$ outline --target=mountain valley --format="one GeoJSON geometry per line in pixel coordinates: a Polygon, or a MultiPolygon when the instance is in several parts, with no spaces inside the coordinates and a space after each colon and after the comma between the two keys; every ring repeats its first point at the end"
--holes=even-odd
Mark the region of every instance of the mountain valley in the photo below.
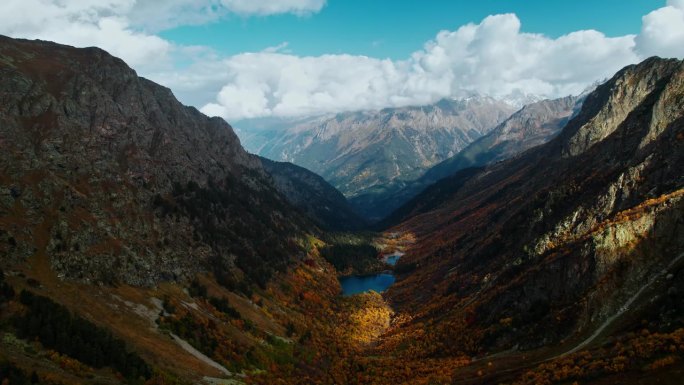
{"type": "Polygon", "coordinates": [[[346,113],[305,119],[253,121],[239,135],[257,155],[248,153],[229,123],[180,104],[170,90],[140,76],[121,60],[98,48],[77,48],[44,41],[0,38],[0,382],[11,384],[548,384],[681,384],[684,367],[684,61],[654,57],[625,68],[586,94],[530,103],[521,108],[487,97],[441,101],[433,105],[346,113]],[[392,275],[393,284],[385,291],[343,295],[340,277],[367,277],[373,274],[392,275]]]}

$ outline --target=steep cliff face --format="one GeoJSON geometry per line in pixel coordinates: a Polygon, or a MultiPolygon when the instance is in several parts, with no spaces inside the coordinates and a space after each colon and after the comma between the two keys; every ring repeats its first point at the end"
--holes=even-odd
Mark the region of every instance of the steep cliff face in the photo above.
{"type": "Polygon", "coordinates": [[[375,204],[386,196],[386,191],[391,191],[418,177],[431,166],[455,154],[474,140],[482,136],[510,115],[515,109],[509,105],[489,98],[479,97],[466,100],[444,100],[430,106],[386,109],[379,111],[345,113],[293,122],[285,122],[282,126],[271,128],[272,133],[261,138],[270,137],[266,142],[256,145],[258,154],[271,159],[291,162],[313,171],[322,176],[349,198],[353,206],[367,217],[376,218],[382,214],[375,213],[375,204]]]}
{"type": "Polygon", "coordinates": [[[264,158],[260,158],[264,168],[273,180],[277,190],[294,206],[301,209],[323,229],[334,231],[347,231],[360,230],[367,226],[366,222],[355,212],[345,197],[321,177],[303,168],[287,162],[276,162],[264,158]]]}
{"type": "Polygon", "coordinates": [[[120,282],[138,285],[151,285],[161,280],[185,278],[198,271],[212,270],[227,281],[240,281],[247,276],[263,282],[273,271],[285,268],[290,259],[302,254],[295,241],[311,225],[274,189],[259,159],[246,153],[230,126],[220,119],[206,117],[193,108],[182,106],[168,89],[141,78],[121,61],[98,49],[76,49],[51,43],[0,38],[0,167],[0,250],[7,261],[17,262],[32,257],[46,259],[61,277],[89,282],[120,282]]]}
{"type": "Polygon", "coordinates": [[[679,83],[677,78],[673,77],[673,72],[680,64],[675,60],[663,62],[660,58],[650,58],[638,66],[630,66],[625,68],[609,81],[601,86],[586,99],[587,108],[582,109],[581,116],[563,132],[562,147],[563,156],[568,157],[575,156],[584,152],[612,134],[619,128],[627,118],[645,108],[652,108],[652,114],[648,133],[644,139],[644,144],[658,136],[677,114],[681,107],[681,101],[677,99],[679,83]],[[648,98],[658,97],[657,104],[652,106],[648,104],[648,98]],[[655,96],[652,92],[657,92],[660,96],[655,96]]]}
{"type": "Polygon", "coordinates": [[[342,195],[318,176],[291,164],[277,164],[246,153],[230,126],[221,119],[211,119],[177,102],[169,90],[139,77],[121,61],[98,49],[79,49],[47,42],[18,40],[0,37],[0,335],[0,380],[6,378],[8,368],[18,373],[11,380],[35,377],[39,383],[242,383],[246,374],[265,377],[265,368],[272,372],[266,383],[288,374],[310,384],[309,376],[322,378],[333,368],[332,353],[315,357],[310,352],[349,349],[348,337],[329,325],[346,325],[346,308],[340,306],[336,271],[319,254],[321,232],[315,222],[340,228],[362,225],[342,195]]]}
{"type": "MultiPolygon", "coordinates": [[[[514,347],[529,348],[583,338],[618,318],[637,317],[645,302],[639,295],[647,291],[660,301],[669,284],[658,284],[664,273],[676,273],[684,246],[684,172],[684,85],[684,65],[678,60],[652,59],[626,68],[587,97],[582,109],[557,138],[518,157],[488,167],[464,179],[452,179],[449,193],[424,197],[433,208],[408,220],[397,228],[419,234],[417,246],[400,261],[400,271],[410,271],[390,291],[390,297],[405,311],[424,303],[418,313],[430,341],[445,341],[452,351],[487,351],[514,347]],[[469,337],[453,331],[468,324],[469,337]]],[[[668,329],[682,324],[681,316],[675,323],[670,319],[668,329]]],[[[666,323],[655,322],[655,327],[666,327],[666,323]]],[[[647,319],[658,319],[656,315],[648,313],[647,319]]]]}

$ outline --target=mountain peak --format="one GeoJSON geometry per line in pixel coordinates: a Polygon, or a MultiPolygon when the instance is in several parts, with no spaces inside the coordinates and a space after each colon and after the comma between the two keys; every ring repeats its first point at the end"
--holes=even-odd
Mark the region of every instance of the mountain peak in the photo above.
{"type": "MultiPolygon", "coordinates": [[[[663,115],[657,117],[657,125],[661,126],[665,123],[663,119],[669,115],[666,110],[681,107],[681,101],[671,100],[665,103],[669,93],[668,89],[682,85],[669,80],[674,77],[681,78],[683,62],[675,59],[663,59],[656,57],[652,57],[636,65],[629,66],[620,71],[611,79],[597,87],[595,91],[587,96],[582,109],[574,119],[569,122],[567,128],[562,135],[561,152],[564,157],[575,156],[584,152],[613,133],[627,118],[631,114],[638,113],[640,105],[645,109],[654,104],[658,106],[654,113],[663,115]]],[[[651,130],[658,130],[656,126],[651,130]]]]}
{"type": "Polygon", "coordinates": [[[521,108],[526,105],[538,102],[547,99],[545,96],[533,94],[525,93],[520,90],[515,90],[507,95],[503,96],[498,99],[512,106],[517,108],[521,108]]]}
{"type": "Polygon", "coordinates": [[[0,38],[0,164],[7,166],[0,172],[0,182],[23,192],[12,200],[0,199],[0,212],[7,213],[10,206],[35,207],[19,216],[4,217],[0,228],[17,240],[17,247],[2,252],[10,261],[21,261],[33,255],[32,240],[39,231],[45,242],[36,250],[60,277],[86,282],[123,283],[148,286],[164,281],[185,279],[200,271],[210,271],[220,265],[225,276],[245,275],[264,284],[271,272],[283,268],[294,253],[288,239],[277,232],[278,226],[288,226],[297,232],[311,225],[275,190],[259,159],[245,152],[231,127],[223,119],[206,117],[194,108],[184,106],[174,98],[169,89],[137,76],[124,62],[99,49],[81,49],[45,42],[0,38]],[[257,240],[247,233],[234,231],[241,226],[247,226],[273,241],[275,260],[258,250],[257,240]],[[239,257],[231,257],[237,244],[243,245],[239,257]],[[243,198],[250,195],[249,205],[243,198]]]}

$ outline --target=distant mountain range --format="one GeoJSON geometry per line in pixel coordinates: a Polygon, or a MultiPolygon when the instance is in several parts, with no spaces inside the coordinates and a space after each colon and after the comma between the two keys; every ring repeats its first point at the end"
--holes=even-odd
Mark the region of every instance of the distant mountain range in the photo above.
{"type": "Polygon", "coordinates": [[[510,104],[487,97],[473,97],[460,100],[443,100],[432,105],[420,107],[390,108],[377,111],[353,112],[299,120],[264,119],[237,123],[238,131],[247,149],[269,159],[292,162],[319,174],[344,194],[361,215],[371,218],[375,216],[366,201],[368,196],[382,197],[389,191],[394,191],[420,176],[432,166],[456,154],[470,143],[486,134],[514,112],[515,108],[510,104]]]}
{"type": "MultiPolygon", "coordinates": [[[[400,217],[412,211],[416,202],[421,202],[420,197],[409,203],[416,195],[429,188],[439,189],[442,184],[434,184],[442,179],[456,175],[459,171],[472,167],[478,167],[513,157],[531,148],[549,141],[559,133],[571,117],[580,110],[585,95],[576,97],[570,96],[553,100],[544,100],[526,105],[484,136],[476,140],[457,154],[434,166],[426,171],[420,178],[407,184],[400,190],[388,194],[382,199],[374,199],[371,203],[375,204],[372,209],[376,217],[384,217],[392,213],[392,217],[386,219],[385,223],[390,223],[400,217]]],[[[426,192],[427,196],[433,192],[426,192]]]]}
{"type": "Polygon", "coordinates": [[[356,212],[371,222],[378,221],[397,209],[430,185],[467,167],[475,167],[506,159],[553,138],[580,107],[584,97],[567,97],[554,100],[542,100],[529,95],[519,95],[503,100],[496,100],[488,97],[472,96],[457,100],[443,100],[430,106],[385,109],[380,111],[346,113],[322,117],[302,119],[283,119],[271,118],[242,121],[238,134],[242,137],[246,147],[267,158],[289,161],[318,173],[345,195],[356,212]],[[514,104],[529,102],[514,113],[514,104]]]}

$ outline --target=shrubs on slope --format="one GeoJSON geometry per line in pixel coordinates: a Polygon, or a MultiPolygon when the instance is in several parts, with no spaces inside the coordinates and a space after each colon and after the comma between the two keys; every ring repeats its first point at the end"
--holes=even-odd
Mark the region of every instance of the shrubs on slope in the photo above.
{"type": "Polygon", "coordinates": [[[22,291],[19,297],[21,303],[28,308],[26,314],[15,319],[15,326],[20,337],[28,339],[38,339],[45,347],[67,355],[95,368],[110,367],[132,380],[151,377],[152,371],[145,361],[135,353],[127,350],[125,342],[115,337],[110,332],[78,316],[71,314],[68,309],[46,297],[39,296],[27,291],[22,291]]]}
{"type": "MultiPolygon", "coordinates": [[[[244,286],[244,280],[230,272],[233,262],[227,262],[231,255],[235,256],[234,264],[245,274],[249,281],[265,288],[270,277],[277,271],[282,271],[286,268],[291,257],[302,253],[301,247],[291,240],[299,229],[305,226],[299,217],[284,217],[285,213],[294,213],[293,209],[280,199],[275,191],[259,191],[249,188],[247,183],[243,183],[231,176],[219,182],[209,180],[206,186],[201,186],[193,181],[184,184],[174,183],[171,196],[156,196],[152,204],[162,216],[183,217],[188,218],[194,229],[193,240],[209,245],[214,255],[212,265],[217,281],[231,290],[249,291],[244,286]]],[[[245,171],[244,178],[260,178],[245,171]]]]}
{"type": "Polygon", "coordinates": [[[379,251],[372,243],[373,239],[371,235],[362,234],[336,233],[326,234],[325,242],[328,244],[320,249],[321,256],[334,266],[339,273],[344,274],[365,274],[381,270],[385,268],[384,264],[378,259],[379,251]]]}

